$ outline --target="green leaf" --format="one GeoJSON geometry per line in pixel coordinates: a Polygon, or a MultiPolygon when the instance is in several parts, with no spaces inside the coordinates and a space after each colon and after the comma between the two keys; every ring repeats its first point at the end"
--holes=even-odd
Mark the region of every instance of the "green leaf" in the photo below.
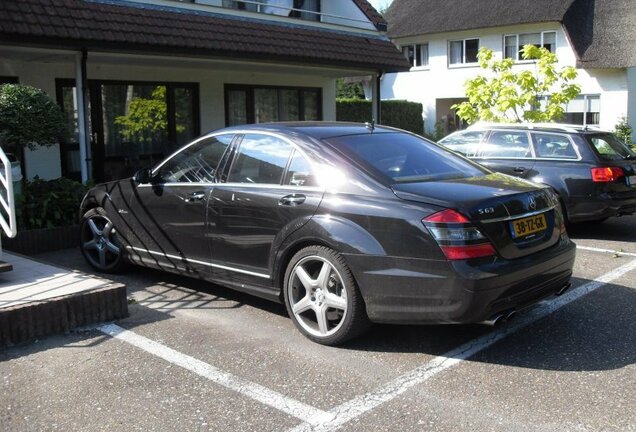
{"type": "Polygon", "coordinates": [[[482,47],[478,55],[480,66],[488,72],[484,75],[479,75],[466,81],[464,87],[468,102],[454,105],[453,108],[459,117],[470,123],[477,120],[515,122],[523,121],[532,122],[548,122],[560,119],[564,114],[567,103],[578,96],[581,90],[577,84],[572,83],[577,77],[576,69],[568,66],[558,70],[558,57],[545,48],[527,44],[522,50],[522,59],[536,61],[536,67],[531,70],[513,71],[514,60],[510,59],[497,60],[492,50],[482,47]],[[543,107],[539,102],[539,98],[548,95],[552,96],[543,107]]]}

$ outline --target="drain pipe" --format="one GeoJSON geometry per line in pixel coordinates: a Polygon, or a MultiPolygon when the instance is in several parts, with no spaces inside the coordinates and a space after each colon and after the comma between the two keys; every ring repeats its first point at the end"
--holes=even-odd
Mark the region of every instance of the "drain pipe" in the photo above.
{"type": "Polygon", "coordinates": [[[81,181],[84,183],[90,179],[90,153],[87,110],[87,74],[86,70],[87,58],[87,50],[82,48],[82,51],[76,55],[75,64],[75,72],[76,104],[78,112],[78,122],[79,142],[81,181]]]}

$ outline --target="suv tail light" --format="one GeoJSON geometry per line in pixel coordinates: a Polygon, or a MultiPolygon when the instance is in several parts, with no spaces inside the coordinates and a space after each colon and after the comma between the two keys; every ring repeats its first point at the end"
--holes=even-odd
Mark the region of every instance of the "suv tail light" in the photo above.
{"type": "Polygon", "coordinates": [[[422,222],[440,246],[447,259],[452,260],[460,260],[490,256],[494,256],[496,253],[494,247],[487,239],[465,216],[458,212],[451,209],[447,209],[433,214],[423,219],[422,222]]]}
{"type": "Polygon", "coordinates": [[[624,172],[622,168],[618,167],[601,167],[599,168],[592,168],[591,170],[592,178],[593,182],[614,182],[619,178],[624,176],[624,172]]]}

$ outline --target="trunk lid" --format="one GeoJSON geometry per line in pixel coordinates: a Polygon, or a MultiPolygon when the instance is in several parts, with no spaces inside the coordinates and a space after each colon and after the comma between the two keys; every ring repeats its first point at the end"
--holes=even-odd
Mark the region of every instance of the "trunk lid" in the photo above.
{"type": "Polygon", "coordinates": [[[410,183],[401,183],[392,185],[393,192],[401,199],[426,203],[456,210],[465,215],[491,242],[500,256],[509,260],[534,253],[554,245],[559,239],[562,220],[558,204],[550,189],[524,180],[497,173],[493,173],[485,176],[450,180],[410,183]]]}

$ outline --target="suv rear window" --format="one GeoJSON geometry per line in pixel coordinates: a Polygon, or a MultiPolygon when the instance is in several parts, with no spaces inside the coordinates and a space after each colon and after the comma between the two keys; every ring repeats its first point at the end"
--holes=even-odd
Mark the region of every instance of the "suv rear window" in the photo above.
{"type": "Polygon", "coordinates": [[[345,153],[348,157],[371,173],[389,179],[389,183],[432,181],[473,177],[485,175],[489,171],[433,143],[411,135],[398,133],[378,133],[372,134],[345,136],[327,139],[326,141],[345,153]]]}
{"type": "Polygon", "coordinates": [[[595,135],[587,135],[587,139],[591,142],[594,148],[600,157],[605,160],[636,159],[636,154],[627,146],[611,134],[597,134],[595,135]]]}

